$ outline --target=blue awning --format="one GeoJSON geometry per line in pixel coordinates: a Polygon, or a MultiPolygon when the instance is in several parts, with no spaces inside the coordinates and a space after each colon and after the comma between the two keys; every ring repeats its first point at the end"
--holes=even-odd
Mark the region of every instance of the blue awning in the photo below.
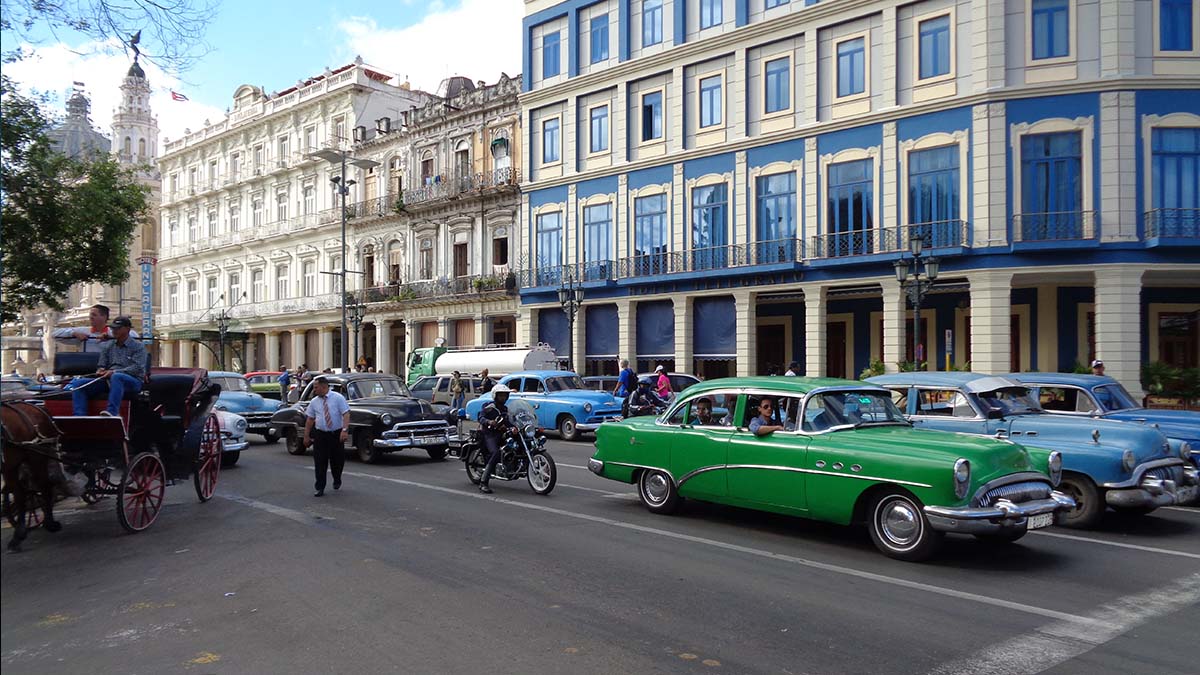
{"type": "Polygon", "coordinates": [[[617,358],[618,350],[618,321],[617,306],[613,304],[587,307],[585,313],[585,357],[596,359],[612,359],[617,358]]]}
{"type": "Polygon", "coordinates": [[[538,311],[538,341],[550,345],[561,359],[566,357],[569,339],[567,319],[565,313],[559,308],[547,308],[538,311]]]}
{"type": "Polygon", "coordinates": [[[731,295],[722,297],[698,298],[694,300],[693,313],[694,357],[698,359],[729,359],[736,358],[736,321],[735,300],[731,295]]]}
{"type": "Polygon", "coordinates": [[[641,359],[664,358],[674,358],[675,320],[673,302],[669,301],[646,302],[637,304],[636,341],[637,357],[641,359]]]}

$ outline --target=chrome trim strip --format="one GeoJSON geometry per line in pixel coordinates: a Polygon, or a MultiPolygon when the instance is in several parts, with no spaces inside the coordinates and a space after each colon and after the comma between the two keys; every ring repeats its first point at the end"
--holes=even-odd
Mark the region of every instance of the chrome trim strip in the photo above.
{"type": "Polygon", "coordinates": [[[1153,469],[1186,464],[1182,458],[1165,458],[1158,460],[1154,460],[1138,465],[1133,471],[1132,477],[1124,481],[1107,483],[1102,484],[1101,487],[1108,488],[1117,488],[1136,487],[1140,482],[1144,474],[1148,471],[1153,469]]]}
{"type": "Polygon", "coordinates": [[[924,513],[946,518],[970,520],[984,520],[1022,518],[1067,508],[1074,508],[1075,503],[1072,498],[1060,492],[1052,491],[1049,498],[1027,502],[1017,503],[1001,499],[995,507],[947,507],[932,505],[924,506],[924,513]]]}
{"type": "Polygon", "coordinates": [[[725,469],[753,469],[770,470],[839,477],[871,481],[877,481],[926,488],[932,487],[931,485],[917,482],[899,480],[872,476],[856,475],[830,471],[771,465],[733,464],[729,465],[715,465],[694,470],[681,477],[678,481],[678,485],[681,485],[694,476],[711,471],[725,469]]]}

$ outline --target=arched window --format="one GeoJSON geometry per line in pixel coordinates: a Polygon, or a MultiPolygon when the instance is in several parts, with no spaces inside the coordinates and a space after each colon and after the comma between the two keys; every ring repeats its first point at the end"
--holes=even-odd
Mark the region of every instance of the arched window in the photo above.
{"type": "Polygon", "coordinates": [[[392,193],[398,195],[403,192],[403,184],[402,180],[403,174],[403,164],[400,157],[395,157],[390,160],[389,167],[389,185],[392,193]]]}
{"type": "Polygon", "coordinates": [[[132,141],[131,137],[124,137],[123,148],[123,153],[127,156],[132,155],[132,141]]]}
{"type": "Polygon", "coordinates": [[[138,145],[139,149],[138,152],[139,158],[144,158],[146,155],[146,143],[145,139],[139,139],[138,145]]]}

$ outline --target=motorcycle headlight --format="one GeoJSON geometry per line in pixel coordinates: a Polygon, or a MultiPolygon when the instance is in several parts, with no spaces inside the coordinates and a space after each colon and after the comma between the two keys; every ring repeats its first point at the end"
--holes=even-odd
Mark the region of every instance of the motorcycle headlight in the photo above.
{"type": "Polygon", "coordinates": [[[1132,450],[1124,450],[1122,457],[1122,466],[1127,471],[1132,471],[1136,466],[1136,456],[1132,450]]]}
{"type": "Polygon", "coordinates": [[[393,420],[393,416],[389,413],[384,413],[380,415],[380,421],[383,425],[388,426],[392,425],[393,420]]]}
{"type": "Polygon", "coordinates": [[[1062,457],[1061,452],[1054,451],[1050,453],[1048,460],[1048,472],[1053,486],[1057,487],[1061,481],[1062,473],[1062,457]]]}
{"type": "Polygon", "coordinates": [[[534,437],[536,431],[535,427],[531,424],[527,424],[523,429],[524,434],[528,437],[534,437]]]}
{"type": "Polygon", "coordinates": [[[587,413],[591,413],[593,408],[591,404],[589,403],[585,403],[583,407],[584,412],[587,413]]]}
{"type": "Polygon", "coordinates": [[[968,460],[961,458],[955,462],[953,471],[955,491],[956,497],[960,499],[965,497],[969,486],[970,478],[970,465],[968,460]]]}

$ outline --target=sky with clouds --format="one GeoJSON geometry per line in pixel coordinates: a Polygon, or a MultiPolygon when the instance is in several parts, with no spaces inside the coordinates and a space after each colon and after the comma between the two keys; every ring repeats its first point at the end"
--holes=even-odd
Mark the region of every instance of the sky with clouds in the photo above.
{"type": "MultiPolygon", "coordinates": [[[[521,71],[520,32],[524,0],[396,0],[384,1],[346,0],[335,5],[307,0],[258,0],[251,2],[224,0],[205,38],[211,49],[192,70],[180,75],[168,74],[151,63],[142,63],[153,88],[151,106],[159,120],[160,140],[178,138],[187,129],[199,129],[206,119],[214,122],[222,118],[238,85],[254,84],[269,92],[282,90],[305,78],[349,62],[359,55],[368,63],[408,79],[417,88],[434,91],[443,77],[460,75],[495,82],[503,71],[512,77],[521,71]],[[188,102],[172,101],[171,90],[186,94],[188,102]]],[[[26,59],[5,66],[5,73],[23,86],[50,95],[50,105],[60,111],[75,81],[83,82],[92,102],[92,121],[108,134],[113,110],[120,101],[119,85],[131,62],[119,43],[100,43],[62,32],[56,38],[39,40],[26,59]]],[[[5,50],[13,46],[10,36],[5,36],[5,50]]]]}

